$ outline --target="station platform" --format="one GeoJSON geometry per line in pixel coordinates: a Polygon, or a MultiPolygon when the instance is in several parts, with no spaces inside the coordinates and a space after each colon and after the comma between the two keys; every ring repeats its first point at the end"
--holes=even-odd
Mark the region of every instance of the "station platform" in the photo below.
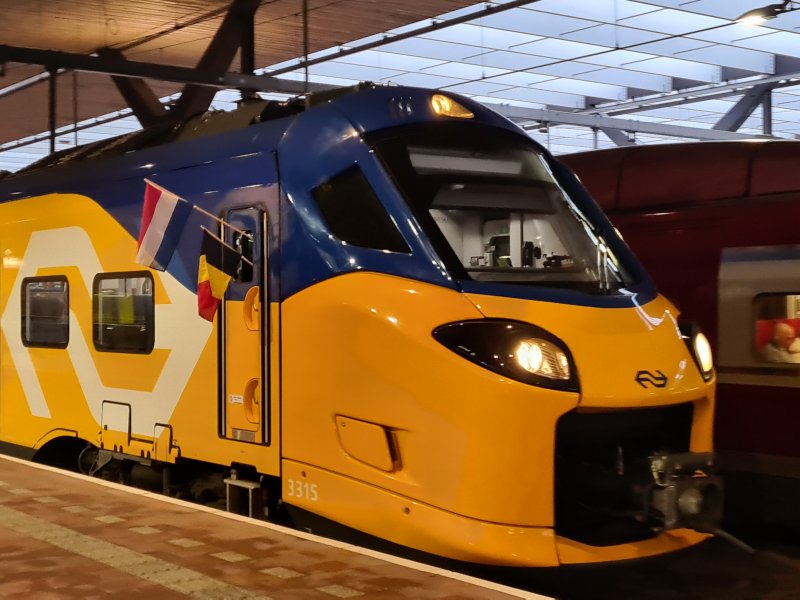
{"type": "Polygon", "coordinates": [[[204,600],[330,600],[336,598],[442,600],[500,600],[516,598],[545,599],[546,597],[244,517],[131,488],[14,459],[0,456],[0,599],[53,600],[71,599],[94,600],[101,598],[167,600],[185,598],[204,600]]]}

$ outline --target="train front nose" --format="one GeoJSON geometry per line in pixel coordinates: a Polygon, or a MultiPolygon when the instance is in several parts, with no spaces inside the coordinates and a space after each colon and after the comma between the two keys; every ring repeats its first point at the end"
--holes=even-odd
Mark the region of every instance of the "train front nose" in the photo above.
{"type": "Polygon", "coordinates": [[[715,472],[711,444],[711,429],[714,399],[714,383],[708,350],[698,332],[685,328],[676,316],[674,308],[663,298],[657,298],[643,308],[609,309],[538,302],[521,302],[483,296],[474,299],[486,316],[497,319],[512,316],[524,322],[540,324],[557,336],[574,369],[575,389],[579,394],[577,406],[558,417],[555,423],[554,466],[554,530],[559,537],[587,547],[604,548],[651,541],[664,532],[673,533],[684,528],[709,531],[720,525],[722,484],[715,472]]]}

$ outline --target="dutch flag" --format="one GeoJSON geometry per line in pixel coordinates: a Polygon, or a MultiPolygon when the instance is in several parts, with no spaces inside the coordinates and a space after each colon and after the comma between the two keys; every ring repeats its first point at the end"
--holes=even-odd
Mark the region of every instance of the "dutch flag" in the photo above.
{"type": "Polygon", "coordinates": [[[181,233],[192,210],[192,205],[171,192],[145,179],[146,185],[136,263],[158,270],[165,270],[178,243],[181,233]]]}

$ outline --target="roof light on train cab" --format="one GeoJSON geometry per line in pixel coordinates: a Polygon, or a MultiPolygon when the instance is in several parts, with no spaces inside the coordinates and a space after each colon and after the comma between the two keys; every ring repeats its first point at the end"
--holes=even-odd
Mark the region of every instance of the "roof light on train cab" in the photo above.
{"type": "Polygon", "coordinates": [[[474,118],[474,114],[459,103],[447,96],[442,94],[434,94],[430,101],[433,112],[438,116],[443,116],[469,119],[474,118]]]}

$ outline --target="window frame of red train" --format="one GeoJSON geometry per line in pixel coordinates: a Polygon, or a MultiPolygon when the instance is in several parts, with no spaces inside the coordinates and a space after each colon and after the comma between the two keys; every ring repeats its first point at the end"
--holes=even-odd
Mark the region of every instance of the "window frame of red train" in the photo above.
{"type": "Polygon", "coordinates": [[[717,532],[722,520],[723,498],[723,486],[721,477],[715,474],[715,453],[688,453],[662,454],[650,457],[650,469],[654,480],[648,495],[647,512],[663,523],[662,530],[681,528],[689,528],[704,532],[717,532]]]}

